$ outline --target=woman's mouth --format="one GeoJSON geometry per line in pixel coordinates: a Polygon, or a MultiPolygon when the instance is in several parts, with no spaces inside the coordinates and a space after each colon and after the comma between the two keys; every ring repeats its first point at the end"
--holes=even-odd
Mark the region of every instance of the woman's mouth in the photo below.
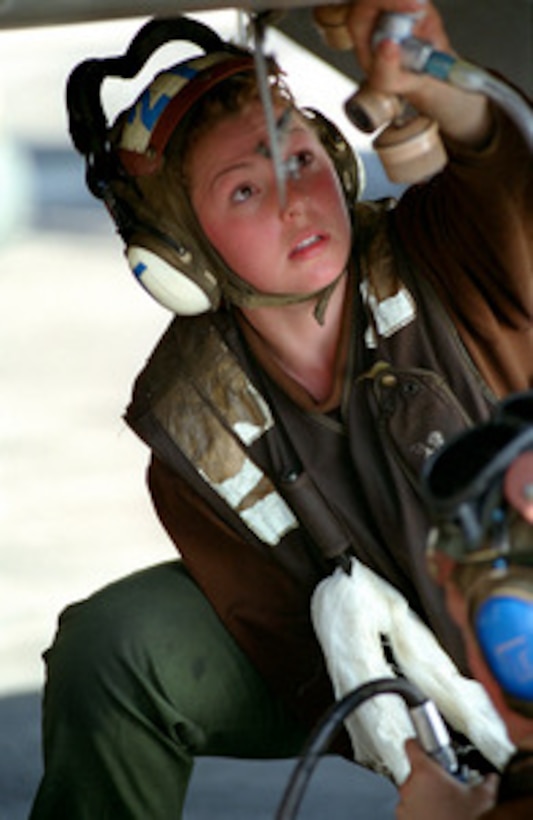
{"type": "Polygon", "coordinates": [[[314,234],[304,238],[293,248],[289,254],[290,258],[305,256],[312,254],[325,240],[325,236],[318,234],[314,234]]]}

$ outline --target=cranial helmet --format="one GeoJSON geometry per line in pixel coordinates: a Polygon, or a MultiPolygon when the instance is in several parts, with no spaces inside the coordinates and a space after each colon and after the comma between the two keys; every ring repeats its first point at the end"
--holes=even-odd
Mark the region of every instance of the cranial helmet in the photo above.
{"type": "MultiPolygon", "coordinates": [[[[285,303],[311,297],[262,293],[242,280],[231,270],[206,238],[193,211],[178,163],[169,161],[168,148],[179,143],[180,131],[186,131],[187,116],[197,101],[218,84],[237,74],[256,71],[253,54],[247,50],[227,43],[205,25],[185,17],[150,21],[139,31],[124,56],[83,61],[70,75],[67,87],[67,102],[70,132],[75,146],[86,158],[87,185],[93,194],[104,201],[125,244],[125,254],[131,269],[140,283],[162,305],[181,315],[193,315],[218,308],[222,297],[236,304],[245,305],[285,303]],[[122,113],[111,127],[107,124],[100,97],[101,83],[108,76],[130,79],[137,74],[154,51],[170,40],[184,40],[199,46],[203,54],[180,63],[158,74],[129,110],[122,113]]],[[[318,112],[308,110],[300,112],[314,128],[334,163],[349,206],[357,199],[362,172],[361,163],[337,128],[318,112]]]]}
{"type": "Polygon", "coordinates": [[[461,586],[467,603],[469,619],[481,653],[511,708],[533,718],[533,390],[511,395],[502,402],[491,420],[469,429],[450,441],[428,461],[423,478],[426,498],[434,523],[428,548],[450,555],[463,569],[461,586]]]}
{"type": "Polygon", "coordinates": [[[533,566],[533,390],[510,395],[498,405],[492,419],[466,430],[451,439],[426,462],[422,475],[422,487],[427,507],[435,525],[432,537],[432,547],[462,563],[482,563],[502,558],[533,566]],[[507,536],[502,543],[502,529],[505,525],[507,536]]]}

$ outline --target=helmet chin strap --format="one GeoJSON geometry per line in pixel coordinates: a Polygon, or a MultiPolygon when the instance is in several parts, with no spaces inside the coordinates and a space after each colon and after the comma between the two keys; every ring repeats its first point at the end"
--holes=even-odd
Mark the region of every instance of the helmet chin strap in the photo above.
{"type": "Polygon", "coordinates": [[[235,275],[225,277],[225,281],[221,284],[222,290],[227,300],[235,306],[248,308],[285,306],[295,304],[315,301],[313,314],[318,324],[322,326],[325,321],[325,314],[332,295],[340,281],[346,272],[345,268],[330,284],[316,291],[304,294],[290,293],[270,293],[259,290],[235,275]]]}

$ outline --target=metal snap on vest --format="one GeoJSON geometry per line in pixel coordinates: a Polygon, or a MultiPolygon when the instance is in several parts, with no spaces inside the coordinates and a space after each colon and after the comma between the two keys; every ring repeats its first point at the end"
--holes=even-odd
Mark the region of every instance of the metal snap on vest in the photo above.
{"type": "Polygon", "coordinates": [[[385,387],[392,387],[396,386],[398,379],[393,373],[387,373],[382,376],[381,380],[381,384],[385,387]]]}
{"type": "Polygon", "coordinates": [[[405,381],[402,386],[402,391],[403,395],[409,396],[417,394],[419,392],[420,386],[417,382],[413,381],[405,381]]]}

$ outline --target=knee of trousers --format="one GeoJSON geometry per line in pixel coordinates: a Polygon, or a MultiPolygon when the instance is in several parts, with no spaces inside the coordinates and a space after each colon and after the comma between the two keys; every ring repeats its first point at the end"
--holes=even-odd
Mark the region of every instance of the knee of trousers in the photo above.
{"type": "Polygon", "coordinates": [[[205,642],[198,638],[195,627],[199,624],[201,630],[222,629],[201,593],[176,561],[140,572],[107,587],[83,601],[70,606],[62,613],[54,643],[46,653],[47,675],[45,710],[50,720],[57,719],[58,710],[70,725],[94,732],[96,724],[114,722],[146,722],[173,730],[179,726],[184,727],[191,745],[202,745],[202,732],[194,729],[200,723],[205,700],[202,696],[202,679],[205,675],[205,642]]]}

